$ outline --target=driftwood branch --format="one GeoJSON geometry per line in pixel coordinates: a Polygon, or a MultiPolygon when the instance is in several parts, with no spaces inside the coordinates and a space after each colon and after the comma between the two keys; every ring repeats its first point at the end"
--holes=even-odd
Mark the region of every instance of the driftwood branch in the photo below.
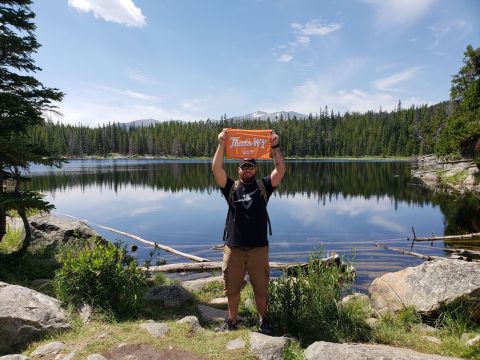
{"type": "Polygon", "coordinates": [[[159,244],[155,242],[149,241],[132,234],[101,225],[85,220],[77,218],[73,216],[65,214],[66,216],[86,222],[90,223],[94,225],[112,232],[120,234],[155,247],[179,256],[187,258],[197,262],[210,262],[210,260],[193,255],[189,254],[179,251],[167,246],[159,244]]]}
{"type": "Polygon", "coordinates": [[[447,258],[437,256],[429,255],[425,255],[410,251],[401,248],[391,247],[386,246],[382,244],[376,243],[375,242],[375,246],[381,248],[392,251],[399,252],[403,254],[417,257],[426,260],[430,261],[433,260],[446,260],[447,258]]]}
{"type": "Polygon", "coordinates": [[[416,242],[421,241],[427,241],[448,240],[458,240],[471,239],[476,237],[480,237],[480,233],[473,233],[469,234],[457,235],[444,236],[440,236],[422,237],[418,237],[414,238],[415,243],[416,242]]]}

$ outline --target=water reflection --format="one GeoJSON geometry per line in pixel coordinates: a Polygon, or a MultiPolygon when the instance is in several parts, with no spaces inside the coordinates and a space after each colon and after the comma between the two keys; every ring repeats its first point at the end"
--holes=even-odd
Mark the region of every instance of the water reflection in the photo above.
{"type": "MultiPolygon", "coordinates": [[[[274,233],[270,241],[273,261],[304,261],[312,249],[321,247],[354,257],[359,277],[357,285],[362,288],[381,273],[420,263],[420,260],[373,247],[375,241],[386,242],[390,245],[405,247],[411,245],[406,240],[413,226],[418,236],[480,232],[480,213],[478,201],[472,197],[454,198],[443,193],[431,191],[413,184],[410,177],[410,164],[406,162],[292,161],[287,163],[287,173],[283,182],[270,201],[269,210],[274,233]]],[[[54,171],[38,167],[32,169],[32,179],[28,186],[46,193],[51,201],[55,203],[58,213],[66,213],[136,234],[151,241],[157,241],[203,257],[219,260],[222,254],[210,250],[212,246],[220,243],[226,209],[226,204],[216,186],[210,170],[210,161],[151,161],[147,160],[93,161],[73,161],[60,170],[54,171]]],[[[430,244],[419,244],[418,252],[445,256],[443,249],[451,244],[437,242],[430,244]]],[[[259,174],[266,175],[272,170],[271,162],[259,163],[259,174]]],[[[236,163],[230,161],[225,167],[231,176],[236,175],[236,163]]],[[[145,257],[149,249],[139,243],[140,248],[139,257],[145,257]]],[[[180,261],[167,254],[162,254],[169,261],[180,261]]],[[[99,230],[104,235],[110,238],[118,237],[99,230]]],[[[468,248],[476,243],[469,242],[461,245],[468,248]]]]}

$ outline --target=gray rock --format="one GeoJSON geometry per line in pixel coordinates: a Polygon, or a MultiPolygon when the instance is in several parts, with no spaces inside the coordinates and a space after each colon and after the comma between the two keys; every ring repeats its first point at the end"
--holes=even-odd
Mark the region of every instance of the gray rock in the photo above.
{"type": "Polygon", "coordinates": [[[459,260],[439,260],[431,262],[426,262],[416,267],[412,267],[393,273],[388,273],[374,280],[368,289],[374,308],[381,314],[388,312],[396,312],[408,306],[414,306],[417,311],[428,316],[434,315],[442,305],[450,303],[461,297],[466,297],[472,300],[480,301],[480,262],[467,262],[459,260]]]}
{"type": "Polygon", "coordinates": [[[222,297],[218,298],[215,298],[209,301],[209,304],[216,305],[228,305],[228,301],[227,297],[222,297]]]}
{"type": "Polygon", "coordinates": [[[72,352],[63,357],[58,358],[61,360],[72,360],[75,356],[75,352],[76,351],[72,352]]]}
{"type": "Polygon", "coordinates": [[[156,286],[151,288],[147,296],[147,300],[154,302],[158,302],[165,307],[170,308],[178,308],[189,304],[193,300],[193,296],[186,290],[182,286],[176,285],[166,285],[162,286],[156,286]]]}
{"type": "Polygon", "coordinates": [[[205,286],[213,282],[222,282],[223,284],[223,277],[221,276],[214,276],[216,277],[211,277],[193,280],[184,281],[180,284],[189,291],[198,291],[202,289],[205,286]]]}
{"type": "Polygon", "coordinates": [[[103,356],[104,355],[98,354],[90,354],[87,358],[87,360],[106,360],[108,359],[103,356]]]}
{"type": "Polygon", "coordinates": [[[226,348],[228,350],[235,350],[242,349],[245,347],[245,343],[242,338],[237,338],[227,343],[226,348]]]}
{"type": "Polygon", "coordinates": [[[11,354],[13,355],[8,355],[2,356],[1,355],[0,360],[31,360],[30,358],[20,354],[11,354]]]}
{"type": "Polygon", "coordinates": [[[475,176],[471,174],[472,175],[468,175],[464,181],[464,185],[469,186],[474,186],[476,183],[475,176]]]}
{"type": "Polygon", "coordinates": [[[146,322],[148,323],[143,323],[138,326],[148,331],[152,337],[162,337],[169,331],[169,327],[167,324],[163,323],[156,323],[146,322]]]}
{"type": "Polygon", "coordinates": [[[62,342],[51,342],[39,347],[31,353],[32,358],[33,357],[44,357],[58,354],[64,350],[66,345],[62,342]]]}
{"type": "Polygon", "coordinates": [[[439,183],[440,181],[440,177],[435,173],[427,173],[422,176],[421,175],[421,179],[425,184],[430,185],[435,185],[439,183]]]}
{"type": "Polygon", "coordinates": [[[320,341],[312,344],[304,351],[305,360],[381,360],[452,360],[458,358],[447,357],[436,355],[424,354],[408,349],[399,348],[382,345],[356,344],[340,344],[320,341]]]}
{"type": "Polygon", "coordinates": [[[422,339],[423,339],[429,342],[439,345],[443,342],[438,338],[437,337],[424,335],[423,337],[422,335],[422,339]]]}
{"type": "MultiPolygon", "coordinates": [[[[32,216],[29,220],[32,230],[32,241],[29,249],[33,251],[44,249],[53,249],[63,244],[87,240],[93,243],[93,237],[98,235],[95,231],[83,222],[69,218],[65,218],[48,214],[32,216]]],[[[102,237],[102,241],[106,241],[102,237]]]]}
{"type": "Polygon", "coordinates": [[[177,323],[184,324],[189,324],[192,331],[197,331],[202,328],[198,319],[196,316],[187,316],[177,321],[177,323]]]}
{"type": "Polygon", "coordinates": [[[275,337],[264,335],[259,333],[249,332],[250,344],[250,350],[258,359],[263,360],[279,360],[283,359],[283,355],[285,348],[289,343],[291,339],[284,337],[275,337]]]}
{"type": "Polygon", "coordinates": [[[197,307],[199,312],[200,320],[204,323],[221,323],[225,321],[225,320],[228,316],[228,311],[222,310],[207,306],[203,305],[198,305],[197,307]]]}
{"type": "Polygon", "coordinates": [[[469,345],[472,346],[479,344],[480,344],[480,335],[477,335],[477,336],[472,339],[471,339],[465,342],[469,345]]]}
{"type": "Polygon", "coordinates": [[[0,282],[0,353],[5,353],[12,352],[19,348],[24,346],[30,342],[50,333],[69,329],[66,313],[58,300],[30,289],[23,287],[0,282]]]}
{"type": "Polygon", "coordinates": [[[93,308],[89,305],[84,303],[85,304],[83,304],[77,308],[77,310],[82,321],[85,324],[89,323],[91,320],[93,312],[93,308]]]}

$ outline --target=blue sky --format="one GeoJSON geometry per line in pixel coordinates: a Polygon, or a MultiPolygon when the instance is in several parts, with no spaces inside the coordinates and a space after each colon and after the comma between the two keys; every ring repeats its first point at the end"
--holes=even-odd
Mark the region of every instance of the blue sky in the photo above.
{"type": "Polygon", "coordinates": [[[271,112],[284,110],[315,114],[326,106],[336,112],[392,109],[401,100],[404,107],[414,104],[432,104],[448,99],[451,76],[459,71],[467,44],[480,47],[480,0],[339,0],[335,1],[301,0],[36,0],[31,8],[36,12],[37,37],[42,46],[35,56],[37,63],[43,70],[37,77],[47,86],[60,88],[67,95],[59,107],[64,116],[52,118],[65,123],[94,125],[110,122],[125,122],[146,118],[193,121],[241,115],[260,110],[271,112]]]}

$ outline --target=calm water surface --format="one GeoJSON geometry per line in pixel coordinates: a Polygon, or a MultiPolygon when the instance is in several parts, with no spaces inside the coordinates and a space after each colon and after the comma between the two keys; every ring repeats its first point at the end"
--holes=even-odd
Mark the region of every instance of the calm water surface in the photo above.
{"type": "MultiPolygon", "coordinates": [[[[470,197],[460,199],[427,190],[412,183],[409,162],[374,161],[291,161],[287,163],[287,173],[282,183],[271,197],[268,208],[274,235],[270,237],[271,261],[293,262],[307,260],[310,251],[321,248],[328,252],[333,251],[352,259],[357,270],[356,288],[364,290],[373,279],[388,271],[393,271],[422,263],[420,259],[376,248],[375,242],[410,248],[413,226],[417,236],[441,235],[468,232],[479,232],[480,216],[478,201],[470,197]]],[[[34,166],[30,186],[45,193],[47,199],[55,204],[57,215],[67,214],[96,223],[135,234],[145,239],[173,247],[179,250],[213,260],[221,260],[222,254],[211,247],[221,244],[227,207],[225,200],[216,186],[210,170],[210,161],[126,160],[76,160],[67,164],[60,170],[34,166]]],[[[450,246],[442,242],[414,244],[413,250],[425,254],[445,256],[444,248],[450,246]]],[[[111,240],[120,239],[128,243],[137,243],[133,240],[96,228],[100,234],[111,240]]],[[[137,242],[140,251],[135,255],[141,260],[149,257],[150,247],[137,242]]],[[[172,263],[186,260],[161,251],[157,257],[172,263]]],[[[272,171],[272,162],[259,164],[259,172],[263,177],[272,171]]],[[[226,163],[226,169],[230,176],[236,177],[236,163],[226,163]]],[[[465,243],[462,247],[470,247],[473,243],[465,243]]]]}

